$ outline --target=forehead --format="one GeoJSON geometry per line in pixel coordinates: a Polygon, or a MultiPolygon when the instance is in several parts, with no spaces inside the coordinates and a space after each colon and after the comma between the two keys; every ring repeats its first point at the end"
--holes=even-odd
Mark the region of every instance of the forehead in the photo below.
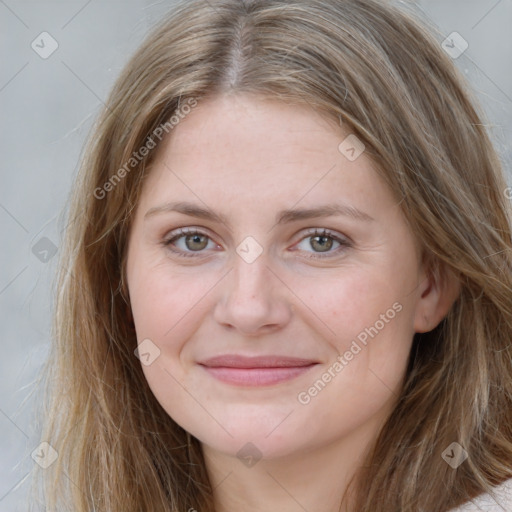
{"type": "Polygon", "coordinates": [[[343,131],[338,123],[305,104],[292,104],[260,96],[250,94],[234,94],[211,97],[198,100],[197,106],[181,119],[169,138],[184,145],[188,143],[193,144],[195,140],[206,137],[211,141],[223,142],[227,129],[231,139],[235,141],[251,139],[263,136],[265,141],[269,143],[290,142],[295,138],[299,140],[305,133],[312,134],[316,133],[324,135],[328,132],[335,134],[339,137],[343,131]],[[272,140],[267,139],[270,131],[272,132],[272,140]]]}
{"type": "Polygon", "coordinates": [[[307,106],[290,104],[252,96],[236,95],[200,100],[197,106],[178,123],[162,143],[152,167],[141,199],[152,204],[159,201],[193,199],[227,207],[241,204],[261,212],[263,207],[274,204],[287,207],[300,201],[302,206],[311,206],[319,201],[332,203],[341,196],[347,201],[359,201],[362,195],[375,202],[379,196],[390,194],[378,176],[369,157],[363,153],[355,159],[350,159],[340,150],[345,148],[347,136],[354,137],[349,131],[307,106]]]}

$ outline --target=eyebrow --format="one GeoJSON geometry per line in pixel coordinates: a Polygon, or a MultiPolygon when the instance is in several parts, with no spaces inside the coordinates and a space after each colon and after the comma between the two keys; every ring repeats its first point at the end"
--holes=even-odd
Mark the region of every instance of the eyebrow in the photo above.
{"type": "MultiPolygon", "coordinates": [[[[366,213],[352,206],[343,204],[339,204],[333,203],[310,208],[286,209],[278,212],[275,218],[275,224],[279,225],[296,221],[325,217],[332,216],[346,216],[356,220],[368,222],[376,220],[366,213]]],[[[226,216],[195,204],[187,202],[169,202],[149,209],[144,216],[145,221],[148,218],[161,213],[178,212],[189,216],[221,223],[231,228],[230,223],[226,216]]]]}

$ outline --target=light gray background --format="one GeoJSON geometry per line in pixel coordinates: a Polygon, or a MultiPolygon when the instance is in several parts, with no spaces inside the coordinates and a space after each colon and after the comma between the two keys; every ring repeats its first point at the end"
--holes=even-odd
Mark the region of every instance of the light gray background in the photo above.
{"type": "MultiPolygon", "coordinates": [[[[110,1],[0,1],[1,68],[0,72],[1,154],[0,224],[2,251],[0,270],[1,346],[0,369],[0,512],[27,511],[25,501],[28,489],[28,475],[34,464],[31,454],[38,444],[37,426],[32,413],[34,401],[28,394],[34,389],[36,375],[47,354],[56,256],[44,263],[31,249],[44,237],[58,248],[64,223],[58,217],[64,207],[86,137],[114,80],[151,25],[172,5],[171,1],[152,3],[148,0],[110,1]],[[42,59],[30,45],[44,30],[58,42],[58,48],[48,59],[42,59]]],[[[439,27],[445,36],[456,30],[469,42],[469,49],[455,62],[466,74],[486,110],[496,144],[510,176],[512,153],[512,0],[419,0],[418,5],[439,27]]]]}

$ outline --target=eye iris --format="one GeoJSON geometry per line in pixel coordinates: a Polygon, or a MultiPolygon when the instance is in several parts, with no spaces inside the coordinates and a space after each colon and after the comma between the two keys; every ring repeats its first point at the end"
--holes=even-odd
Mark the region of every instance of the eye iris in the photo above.
{"type": "Polygon", "coordinates": [[[193,234],[191,235],[187,235],[185,238],[185,242],[188,249],[193,251],[197,251],[203,249],[207,246],[207,236],[198,234],[193,234]],[[189,242],[190,239],[192,239],[194,244],[195,243],[199,243],[201,247],[190,247],[189,242]],[[203,243],[201,246],[201,242],[197,241],[201,239],[203,239],[203,243]]]}
{"type": "Polygon", "coordinates": [[[317,236],[312,237],[312,241],[311,243],[312,247],[316,249],[315,245],[313,244],[318,243],[320,244],[320,252],[323,252],[327,251],[332,248],[333,242],[332,238],[328,236],[321,235],[317,235],[317,236]],[[323,242],[318,242],[318,238],[319,239],[323,240],[323,242]]]}

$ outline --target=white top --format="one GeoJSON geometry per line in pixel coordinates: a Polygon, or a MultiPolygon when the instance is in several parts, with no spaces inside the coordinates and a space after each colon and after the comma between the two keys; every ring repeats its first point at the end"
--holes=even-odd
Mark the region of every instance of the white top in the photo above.
{"type": "Polygon", "coordinates": [[[467,503],[455,509],[453,509],[449,512],[512,512],[512,478],[495,488],[493,496],[486,493],[481,495],[467,503]]]}

